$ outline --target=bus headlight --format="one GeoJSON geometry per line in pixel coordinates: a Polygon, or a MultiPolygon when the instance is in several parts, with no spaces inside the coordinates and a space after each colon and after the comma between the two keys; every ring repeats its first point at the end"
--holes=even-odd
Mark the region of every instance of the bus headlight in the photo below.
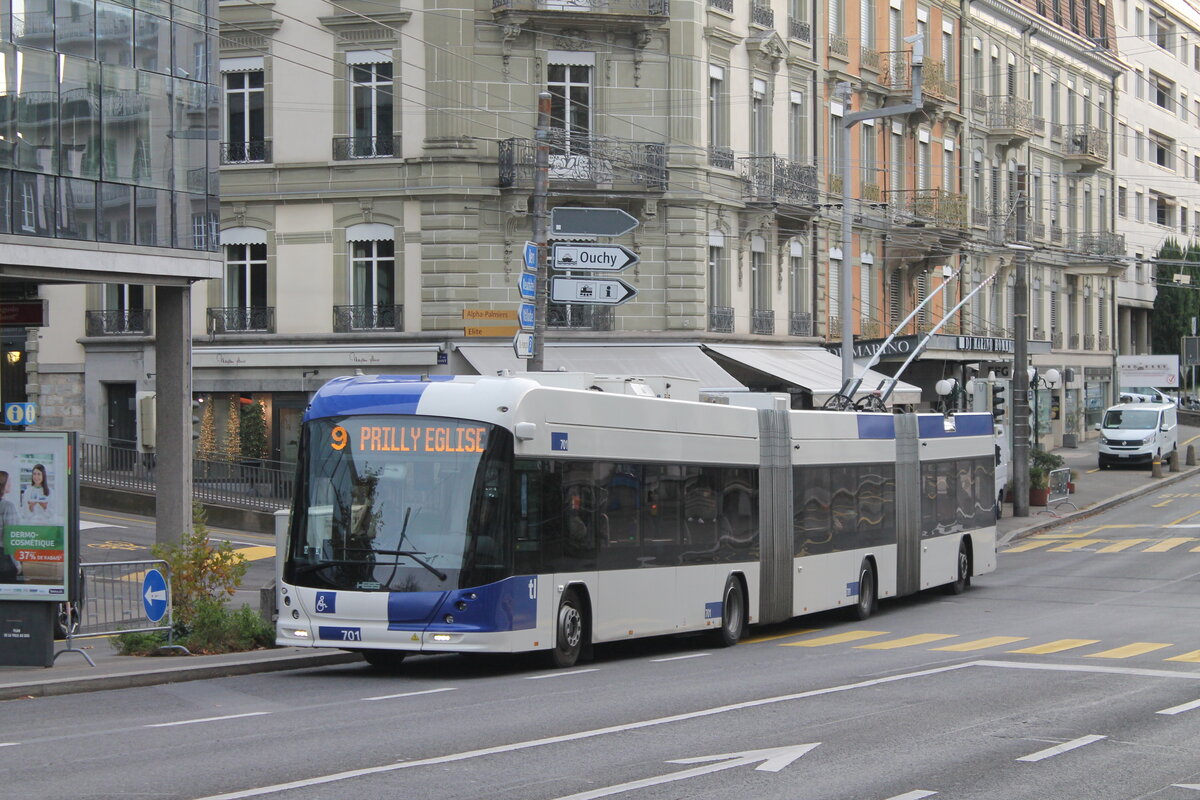
{"type": "Polygon", "coordinates": [[[304,629],[289,629],[285,631],[288,635],[297,638],[309,638],[309,632],[304,629]]]}

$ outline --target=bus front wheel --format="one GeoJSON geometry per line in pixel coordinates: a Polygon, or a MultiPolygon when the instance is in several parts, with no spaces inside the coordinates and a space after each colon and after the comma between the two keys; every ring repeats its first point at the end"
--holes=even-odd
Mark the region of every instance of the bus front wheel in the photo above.
{"type": "Polygon", "coordinates": [[[746,607],[745,598],[740,581],[735,577],[731,576],[727,581],[723,595],[721,624],[716,637],[716,643],[722,647],[730,647],[735,645],[742,636],[746,618],[746,607]]]}
{"type": "Polygon", "coordinates": [[[584,618],[581,604],[575,591],[568,589],[561,600],[557,615],[555,643],[551,653],[552,665],[558,668],[568,668],[576,664],[583,648],[584,618]]]}
{"type": "Polygon", "coordinates": [[[958,551],[956,580],[944,585],[943,590],[946,594],[953,595],[962,594],[970,584],[971,567],[969,554],[966,542],[962,540],[958,551]]]}

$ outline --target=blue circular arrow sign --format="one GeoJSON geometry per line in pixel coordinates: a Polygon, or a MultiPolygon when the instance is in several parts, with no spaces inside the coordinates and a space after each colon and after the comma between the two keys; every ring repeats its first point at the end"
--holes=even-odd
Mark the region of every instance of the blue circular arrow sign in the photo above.
{"type": "Polygon", "coordinates": [[[156,569],[150,569],[145,575],[142,586],[142,596],[145,612],[150,621],[157,622],[163,618],[167,611],[168,599],[167,585],[164,576],[156,569]]]}

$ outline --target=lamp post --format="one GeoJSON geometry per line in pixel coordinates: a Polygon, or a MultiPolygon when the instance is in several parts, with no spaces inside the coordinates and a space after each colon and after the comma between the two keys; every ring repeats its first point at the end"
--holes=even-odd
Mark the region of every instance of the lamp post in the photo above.
{"type": "Polygon", "coordinates": [[[1034,444],[1035,448],[1040,449],[1039,391],[1041,388],[1052,389],[1056,388],[1061,376],[1057,369],[1051,368],[1046,372],[1044,376],[1040,375],[1035,367],[1029,366],[1027,370],[1028,383],[1033,399],[1033,422],[1034,444]]]}
{"type": "Polygon", "coordinates": [[[942,399],[943,413],[949,414],[958,409],[958,384],[957,380],[953,378],[938,380],[935,385],[935,391],[942,399]]]}

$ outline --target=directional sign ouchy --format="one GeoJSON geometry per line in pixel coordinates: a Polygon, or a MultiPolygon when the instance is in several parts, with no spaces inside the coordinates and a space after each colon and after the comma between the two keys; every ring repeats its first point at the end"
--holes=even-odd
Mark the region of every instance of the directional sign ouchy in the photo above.
{"type": "Polygon", "coordinates": [[[585,303],[605,305],[618,305],[636,296],[637,292],[631,285],[618,278],[597,279],[584,279],[556,276],[551,279],[550,300],[557,303],[585,303]]]}
{"type": "Polygon", "coordinates": [[[621,209],[604,208],[556,207],[551,210],[551,225],[550,232],[552,236],[573,235],[619,236],[639,226],[639,221],[621,209]]]}
{"type": "Polygon", "coordinates": [[[636,253],[621,245],[581,244],[555,244],[553,248],[552,263],[553,268],[559,270],[577,270],[614,272],[623,270],[640,262],[640,258],[636,253]]]}

